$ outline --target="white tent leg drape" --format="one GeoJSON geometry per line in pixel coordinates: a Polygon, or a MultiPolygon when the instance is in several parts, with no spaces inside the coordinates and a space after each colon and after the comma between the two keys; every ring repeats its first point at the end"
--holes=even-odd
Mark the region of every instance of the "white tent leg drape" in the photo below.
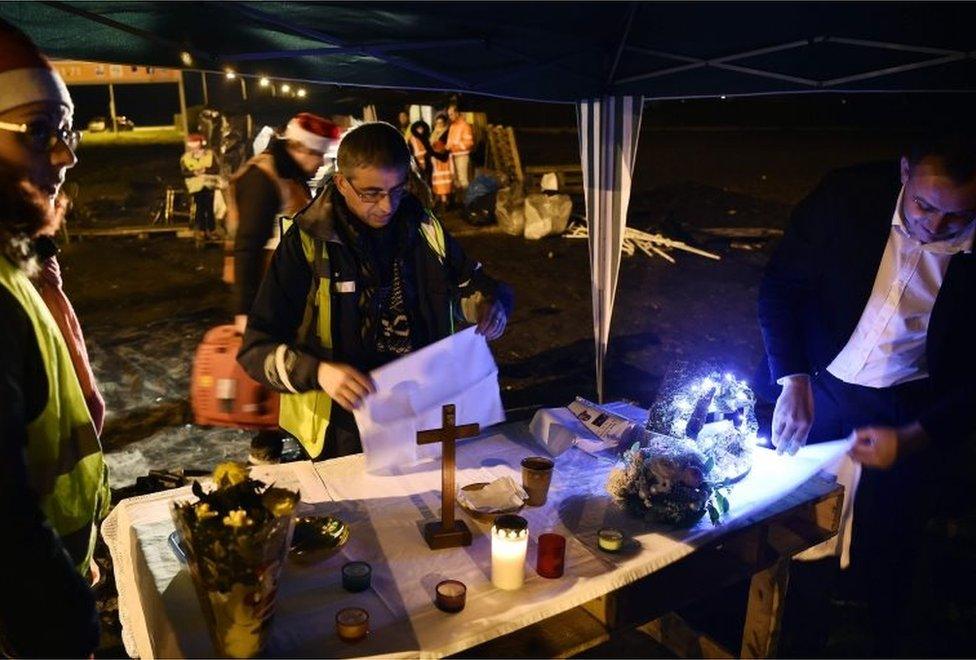
{"type": "Polygon", "coordinates": [[[577,103],[578,124],[589,239],[594,334],[596,357],[596,381],[598,400],[602,403],[604,395],[604,371],[625,226],[631,191],[632,179],[643,109],[643,98],[631,96],[610,96],[577,103]]]}

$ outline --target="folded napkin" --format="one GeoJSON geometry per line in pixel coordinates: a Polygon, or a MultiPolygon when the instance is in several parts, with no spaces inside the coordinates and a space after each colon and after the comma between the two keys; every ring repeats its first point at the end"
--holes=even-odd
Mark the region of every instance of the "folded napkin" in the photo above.
{"type": "Polygon", "coordinates": [[[526,491],[510,477],[506,476],[495,480],[479,490],[458,490],[457,501],[467,509],[481,513],[493,513],[511,510],[522,506],[528,497],[526,491]]]}

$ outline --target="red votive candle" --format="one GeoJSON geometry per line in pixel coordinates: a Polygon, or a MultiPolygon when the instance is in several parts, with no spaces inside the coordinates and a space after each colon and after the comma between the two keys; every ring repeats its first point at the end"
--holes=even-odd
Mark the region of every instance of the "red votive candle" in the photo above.
{"type": "Polygon", "coordinates": [[[537,565],[537,573],[543,577],[553,579],[561,577],[564,571],[566,540],[564,536],[553,533],[546,533],[539,536],[538,542],[537,565]]]}
{"type": "Polygon", "coordinates": [[[364,609],[356,607],[347,607],[338,611],[335,617],[335,621],[336,631],[341,640],[348,642],[356,642],[366,637],[369,631],[369,613],[364,609]]]}
{"type": "Polygon", "coordinates": [[[435,605],[443,611],[451,613],[457,613],[464,609],[466,601],[466,585],[458,580],[444,580],[436,585],[435,605]]]}

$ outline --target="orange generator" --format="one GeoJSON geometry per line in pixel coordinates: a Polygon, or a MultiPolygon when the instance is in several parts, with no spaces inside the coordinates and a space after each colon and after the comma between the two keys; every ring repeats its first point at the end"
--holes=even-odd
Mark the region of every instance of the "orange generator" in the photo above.
{"type": "Polygon", "coordinates": [[[237,356],[242,344],[242,338],[233,325],[221,325],[208,330],[196,351],[191,376],[191,405],[196,424],[248,429],[274,429],[278,427],[279,405],[279,396],[251,378],[237,362],[237,356]]]}

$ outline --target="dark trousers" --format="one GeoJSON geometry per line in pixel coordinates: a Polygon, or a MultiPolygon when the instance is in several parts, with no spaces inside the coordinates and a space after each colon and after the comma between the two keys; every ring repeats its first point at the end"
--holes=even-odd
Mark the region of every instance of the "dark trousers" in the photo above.
{"type": "Polygon", "coordinates": [[[216,230],[216,225],[214,211],[214,189],[204,188],[192,195],[195,207],[195,225],[198,231],[210,232],[216,230]]]}
{"type": "MultiPolygon", "coordinates": [[[[928,476],[931,472],[931,456],[924,452],[901,460],[889,471],[865,469],[862,473],[855,501],[851,556],[851,577],[868,604],[875,654],[879,656],[901,655],[906,652],[905,634],[917,633],[912,624],[912,588],[925,520],[930,507],[928,476]]],[[[920,380],[888,388],[871,388],[847,384],[823,370],[812,379],[814,398],[814,424],[808,441],[812,443],[845,438],[857,427],[872,425],[897,427],[914,421],[932,399],[929,380],[920,380]]],[[[829,611],[828,599],[834,580],[829,568],[836,574],[837,562],[826,560],[818,566],[798,567],[794,587],[799,601],[819,602],[820,616],[826,616],[829,611]]]]}

